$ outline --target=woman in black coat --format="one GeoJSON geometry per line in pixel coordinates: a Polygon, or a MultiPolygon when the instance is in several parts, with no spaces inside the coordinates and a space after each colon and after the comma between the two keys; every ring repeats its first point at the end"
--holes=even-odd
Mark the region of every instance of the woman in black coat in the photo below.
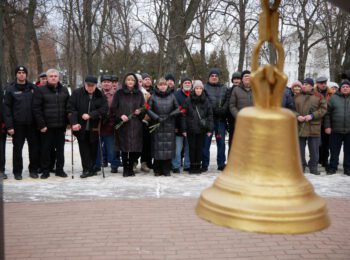
{"type": "Polygon", "coordinates": [[[144,116],[144,112],[142,108],[145,104],[144,97],[139,87],[136,75],[132,73],[128,73],[123,80],[122,88],[117,91],[113,98],[111,109],[115,113],[117,125],[122,121],[124,122],[118,130],[117,128],[116,137],[116,144],[117,150],[122,152],[122,158],[124,170],[123,171],[123,177],[134,176],[133,166],[142,150],[143,141],[142,140],[143,133],[142,128],[142,120],[144,116]]]}
{"type": "Polygon", "coordinates": [[[175,97],[171,92],[164,78],[161,78],[158,82],[154,95],[152,95],[149,101],[149,107],[148,114],[155,122],[160,123],[159,127],[152,133],[152,153],[154,157],[154,166],[153,168],[155,176],[165,175],[166,176],[170,176],[171,165],[171,161],[175,154],[175,116],[181,113],[178,107],[178,104],[175,97]]]}
{"type": "Polygon", "coordinates": [[[200,80],[196,80],[193,85],[193,89],[190,95],[190,98],[186,100],[184,108],[185,110],[185,115],[182,120],[183,124],[184,134],[187,137],[189,145],[190,169],[190,174],[200,174],[201,172],[202,151],[205,135],[210,136],[213,130],[214,125],[213,120],[213,113],[208,99],[204,92],[204,88],[203,84],[200,80]]]}

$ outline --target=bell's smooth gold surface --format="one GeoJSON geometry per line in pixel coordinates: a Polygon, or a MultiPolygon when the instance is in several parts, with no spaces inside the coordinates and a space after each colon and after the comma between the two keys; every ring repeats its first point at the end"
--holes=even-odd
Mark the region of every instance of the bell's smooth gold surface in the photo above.
{"type": "Polygon", "coordinates": [[[291,111],[281,108],[281,101],[287,78],[283,72],[284,56],[283,48],[278,40],[278,15],[277,8],[280,1],[276,1],[271,9],[268,0],[262,0],[263,12],[260,17],[259,29],[260,37],[256,47],[253,52],[251,83],[255,102],[255,107],[246,108],[239,112],[236,122],[234,138],[227,165],[223,173],[219,175],[212,186],[202,192],[196,208],[198,216],[215,224],[252,232],[294,234],[312,232],[322,230],[330,225],[326,204],[315,192],[310,182],[305,178],[302,170],[297,133],[297,124],[295,116],[291,111]],[[258,53],[264,41],[270,41],[275,47],[278,53],[277,65],[266,65],[258,69],[258,53]]]}

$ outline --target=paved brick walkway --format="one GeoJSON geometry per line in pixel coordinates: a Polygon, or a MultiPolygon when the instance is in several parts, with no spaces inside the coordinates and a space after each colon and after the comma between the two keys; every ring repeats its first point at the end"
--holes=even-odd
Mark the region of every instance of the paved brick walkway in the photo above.
{"type": "Polygon", "coordinates": [[[330,228],[321,232],[304,235],[267,235],[241,232],[225,228],[215,226],[199,219],[194,213],[195,199],[158,199],[114,200],[79,201],[57,202],[5,203],[6,259],[99,259],[203,259],[294,259],[341,259],[346,260],[350,259],[350,199],[328,199],[332,224],[330,228]]]}

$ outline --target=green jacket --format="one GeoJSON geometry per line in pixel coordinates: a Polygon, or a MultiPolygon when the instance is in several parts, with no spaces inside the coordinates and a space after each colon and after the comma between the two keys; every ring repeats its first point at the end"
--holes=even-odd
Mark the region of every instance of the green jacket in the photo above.
{"type": "Polygon", "coordinates": [[[341,93],[337,92],[332,96],[328,102],[328,111],[325,118],[325,128],[331,128],[333,132],[345,134],[350,133],[350,95],[346,96],[345,96],[341,93]]]}
{"type": "Polygon", "coordinates": [[[306,122],[298,122],[298,132],[300,137],[319,137],[321,133],[321,123],[323,118],[327,112],[327,103],[326,99],[321,96],[317,96],[311,93],[309,94],[303,93],[296,96],[295,99],[295,113],[297,117],[300,116],[313,115],[313,120],[306,122]]]}

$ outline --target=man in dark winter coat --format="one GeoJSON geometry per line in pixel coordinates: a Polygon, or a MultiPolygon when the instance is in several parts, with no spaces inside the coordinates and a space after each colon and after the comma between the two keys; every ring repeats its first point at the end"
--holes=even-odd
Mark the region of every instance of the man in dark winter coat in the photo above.
{"type": "Polygon", "coordinates": [[[340,92],[336,92],[330,99],[328,103],[328,112],[325,118],[325,132],[330,135],[330,149],[331,155],[329,167],[327,170],[327,174],[332,174],[336,173],[339,161],[339,156],[342,144],[344,144],[343,151],[344,149],[344,174],[350,176],[350,80],[344,80],[340,85],[340,92]]]}
{"type": "MultiPolygon", "coordinates": [[[[103,75],[100,80],[102,87],[102,91],[106,97],[108,103],[109,109],[108,114],[103,118],[101,126],[101,142],[102,150],[106,152],[106,159],[102,158],[107,161],[106,162],[111,164],[111,173],[118,173],[118,168],[121,164],[120,159],[120,154],[118,151],[118,157],[117,155],[115,147],[114,131],[115,123],[115,116],[111,108],[112,103],[115,92],[112,86],[111,75],[103,75]]],[[[98,171],[101,169],[101,154],[100,148],[98,145],[98,154],[96,160],[95,170],[98,171]]]]}
{"type": "Polygon", "coordinates": [[[312,93],[314,82],[312,78],[306,78],[302,87],[302,93],[295,97],[296,116],[298,121],[299,141],[302,164],[304,171],[306,166],[308,166],[311,174],[319,175],[318,168],[317,170],[319,155],[319,148],[320,136],[321,122],[327,111],[327,104],[326,99],[321,96],[317,96],[312,93]],[[306,163],[305,155],[305,151],[306,141],[308,144],[310,156],[310,162],[306,163]]]}
{"type": "Polygon", "coordinates": [[[77,137],[83,170],[83,174],[79,176],[83,178],[89,177],[97,174],[93,169],[97,154],[98,139],[99,131],[99,125],[102,118],[107,115],[108,109],[108,104],[106,98],[100,90],[96,88],[97,82],[97,78],[93,76],[87,76],[85,79],[85,83],[84,87],[75,90],[69,100],[69,105],[70,121],[74,135],[77,137]]]}
{"type": "Polygon", "coordinates": [[[33,97],[33,111],[37,125],[41,133],[41,167],[43,174],[41,175],[41,179],[47,179],[50,175],[50,158],[51,152],[54,148],[56,151],[56,176],[63,177],[67,177],[67,175],[64,171],[64,148],[66,127],[68,123],[68,104],[69,94],[68,89],[59,82],[59,72],[54,69],[49,69],[47,72],[47,83],[46,85],[35,90],[33,97]]]}
{"type": "MultiPolygon", "coordinates": [[[[319,164],[320,164],[327,169],[328,168],[328,164],[330,139],[330,135],[325,132],[324,120],[322,120],[321,127],[321,141],[319,149],[319,164]]],[[[327,100],[325,101],[329,101],[330,97],[330,94],[328,90],[327,83],[328,79],[325,77],[320,77],[316,79],[316,87],[314,92],[316,96],[321,96],[327,100]]]]}
{"type": "Polygon", "coordinates": [[[25,139],[27,139],[29,151],[29,170],[31,178],[38,178],[39,158],[38,133],[32,110],[32,99],[34,91],[37,87],[26,80],[28,71],[24,66],[19,66],[15,69],[16,75],[16,80],[7,88],[5,96],[5,124],[8,134],[13,137],[13,173],[16,180],[21,180],[22,178],[23,164],[22,151],[25,139]]]}
{"type": "Polygon", "coordinates": [[[209,75],[209,79],[205,87],[205,91],[210,103],[213,110],[214,126],[214,130],[211,136],[206,136],[204,143],[203,151],[202,172],[207,171],[209,165],[210,159],[210,149],[212,137],[215,132],[217,147],[217,162],[218,170],[223,170],[225,167],[226,156],[225,153],[225,146],[226,118],[228,106],[227,94],[228,88],[219,82],[220,71],[214,68],[210,70],[209,75]]]}
{"type": "MultiPolygon", "coordinates": [[[[178,115],[175,119],[175,123],[176,145],[176,149],[175,156],[172,161],[172,171],[175,173],[180,173],[181,163],[181,152],[184,147],[184,168],[183,166],[184,171],[189,171],[190,165],[188,139],[182,135],[183,131],[181,121],[182,115],[178,115]]],[[[188,77],[184,77],[181,81],[181,88],[176,91],[175,94],[176,99],[181,110],[182,106],[183,107],[191,92],[192,84],[192,80],[188,77]]]]}
{"type": "MultiPolygon", "coordinates": [[[[229,154],[231,147],[233,138],[235,123],[234,117],[232,115],[229,109],[228,108],[227,115],[227,121],[228,127],[227,127],[229,135],[229,154]]],[[[228,89],[227,94],[227,100],[230,100],[230,98],[232,94],[233,89],[240,86],[242,78],[241,76],[242,76],[241,72],[234,72],[232,75],[231,79],[232,87],[228,89]]]]}
{"type": "Polygon", "coordinates": [[[252,92],[250,84],[250,71],[246,70],[242,72],[242,81],[239,86],[235,87],[233,90],[231,95],[229,99],[229,110],[234,120],[236,120],[238,112],[243,108],[253,106],[253,99],[252,92]]]}
{"type": "Polygon", "coordinates": [[[252,92],[250,84],[250,71],[247,70],[242,72],[242,82],[239,87],[235,88],[232,92],[229,103],[229,108],[232,115],[236,120],[237,116],[237,115],[240,110],[246,107],[254,106],[253,105],[253,99],[252,92]]]}

